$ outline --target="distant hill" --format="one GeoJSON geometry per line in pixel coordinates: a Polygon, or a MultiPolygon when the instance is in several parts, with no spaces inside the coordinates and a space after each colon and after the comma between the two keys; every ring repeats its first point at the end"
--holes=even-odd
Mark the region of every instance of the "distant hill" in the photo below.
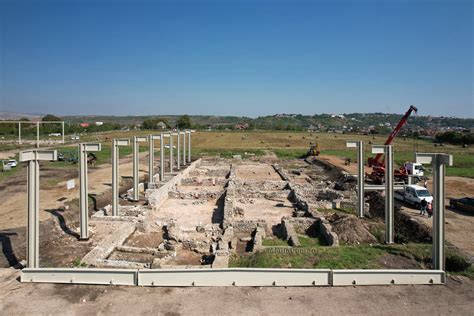
{"type": "MultiPolygon", "coordinates": [[[[319,127],[325,129],[346,129],[351,127],[360,129],[372,126],[378,126],[383,125],[389,127],[393,127],[398,123],[403,114],[371,113],[351,113],[349,114],[320,114],[312,115],[290,114],[278,114],[254,118],[235,116],[228,116],[190,115],[193,124],[199,127],[210,127],[215,128],[232,127],[237,124],[242,123],[247,123],[250,129],[275,129],[279,130],[306,129],[311,126],[319,127]]],[[[436,117],[428,116],[412,116],[409,118],[407,126],[411,128],[424,129],[463,128],[468,129],[474,127],[474,119],[470,118],[436,117]]],[[[99,121],[124,125],[139,125],[147,118],[160,116],[67,116],[63,118],[67,121],[73,123],[89,122],[90,123],[99,121]]],[[[180,115],[161,115],[173,126],[180,115]]]]}
{"type": "Polygon", "coordinates": [[[12,112],[0,111],[0,120],[18,120],[22,118],[27,118],[31,120],[37,119],[45,115],[43,114],[34,114],[20,113],[12,112]]]}

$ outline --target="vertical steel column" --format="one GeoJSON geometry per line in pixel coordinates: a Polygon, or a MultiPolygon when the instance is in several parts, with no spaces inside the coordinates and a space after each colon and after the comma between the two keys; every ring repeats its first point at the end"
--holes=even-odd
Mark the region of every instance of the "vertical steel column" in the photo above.
{"type": "Polygon", "coordinates": [[[357,186],[358,204],[357,202],[358,217],[363,219],[364,215],[364,168],[363,141],[346,141],[346,147],[351,148],[357,148],[357,159],[358,167],[357,186]]]}
{"type": "Polygon", "coordinates": [[[188,162],[191,162],[191,131],[188,131],[189,135],[188,144],[188,162]]]}
{"type": "Polygon", "coordinates": [[[39,160],[46,160],[50,161],[57,160],[57,150],[49,151],[45,151],[32,150],[20,152],[19,157],[20,162],[27,162],[27,207],[28,211],[27,222],[27,268],[39,268],[39,209],[40,205],[39,196],[39,160]]]}
{"type": "Polygon", "coordinates": [[[160,138],[160,181],[163,182],[164,180],[164,135],[165,134],[161,133],[160,138]]]}
{"type": "Polygon", "coordinates": [[[118,174],[119,170],[118,166],[119,162],[119,148],[117,144],[117,140],[115,139],[113,140],[112,153],[112,215],[117,217],[118,213],[118,199],[119,191],[118,174]]]}
{"type": "MultiPolygon", "coordinates": [[[[146,142],[147,138],[146,137],[142,137],[134,136],[133,139],[133,200],[138,202],[139,198],[139,179],[140,181],[139,174],[139,142],[146,142]]],[[[151,161],[152,167],[153,169],[153,157],[155,156],[149,156],[151,157],[151,161]]],[[[151,137],[151,143],[153,143],[153,137],[151,137]]]]}
{"type": "Polygon", "coordinates": [[[177,133],[177,169],[180,170],[181,161],[180,160],[180,150],[181,152],[180,145],[180,132],[178,128],[177,133]]]}
{"type": "Polygon", "coordinates": [[[89,238],[88,231],[88,194],[87,190],[88,186],[87,172],[88,168],[87,163],[87,159],[86,144],[79,144],[80,160],[79,169],[80,167],[80,179],[79,177],[80,185],[80,239],[85,240],[89,238]]]}
{"type": "Polygon", "coordinates": [[[39,131],[40,127],[39,125],[39,121],[37,121],[37,138],[36,147],[38,148],[40,147],[39,142],[39,131]]]}
{"type": "Polygon", "coordinates": [[[392,145],[385,145],[385,182],[386,186],[385,193],[385,223],[386,227],[385,232],[385,242],[388,244],[394,243],[394,189],[393,166],[393,149],[392,145]]]}
{"type": "Polygon", "coordinates": [[[171,131],[169,135],[170,136],[169,141],[169,145],[170,149],[169,156],[170,161],[169,163],[170,169],[170,173],[173,173],[173,132],[171,131]]]}
{"type": "Polygon", "coordinates": [[[431,163],[433,171],[433,226],[432,233],[433,245],[432,252],[433,268],[437,270],[445,270],[445,224],[444,220],[445,204],[445,191],[444,189],[445,165],[452,166],[453,162],[453,157],[450,155],[439,153],[421,153],[416,155],[416,163],[428,164],[431,163]]]}
{"type": "Polygon", "coordinates": [[[187,155],[186,152],[186,131],[183,131],[183,166],[186,166],[187,155]]]}
{"type": "Polygon", "coordinates": [[[65,144],[65,124],[63,120],[62,123],[62,144],[65,144]]]}
{"type": "Polygon", "coordinates": [[[21,137],[21,121],[19,121],[18,124],[18,135],[19,139],[18,141],[20,145],[22,144],[21,137]]]}
{"type": "Polygon", "coordinates": [[[80,159],[79,162],[79,170],[80,178],[79,176],[80,186],[80,239],[85,240],[89,239],[88,226],[88,174],[87,176],[88,168],[88,164],[87,160],[88,152],[96,152],[101,150],[101,144],[90,144],[82,143],[78,145],[80,159]]]}
{"type": "Polygon", "coordinates": [[[39,268],[39,160],[29,160],[27,169],[28,177],[27,184],[28,182],[28,226],[27,237],[28,241],[27,250],[27,264],[28,268],[39,268]]]}
{"type": "Polygon", "coordinates": [[[362,141],[358,141],[358,147],[357,145],[358,153],[358,180],[357,184],[358,190],[358,217],[363,219],[364,215],[364,205],[365,207],[364,198],[364,154],[363,143],[362,141]]]}
{"type": "Polygon", "coordinates": [[[149,135],[148,138],[148,150],[149,154],[148,167],[148,186],[150,187],[154,182],[154,140],[153,135],[149,135]]]}
{"type": "Polygon", "coordinates": [[[112,216],[119,216],[119,204],[118,202],[119,194],[119,146],[127,146],[130,144],[129,139],[113,139],[112,158],[112,216]]]}

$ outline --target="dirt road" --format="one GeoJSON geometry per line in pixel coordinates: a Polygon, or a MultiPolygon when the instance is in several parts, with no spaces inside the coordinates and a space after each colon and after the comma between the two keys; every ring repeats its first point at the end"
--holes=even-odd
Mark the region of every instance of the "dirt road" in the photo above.
{"type": "Polygon", "coordinates": [[[257,315],[369,314],[414,315],[434,315],[444,314],[471,315],[474,308],[474,282],[464,278],[449,279],[446,286],[395,286],[308,288],[241,288],[237,287],[215,288],[156,288],[134,287],[65,285],[18,283],[19,271],[11,269],[2,269],[0,273],[0,315],[29,315],[33,314],[64,315],[141,315],[149,314],[160,315],[228,315],[232,314],[257,315]]]}

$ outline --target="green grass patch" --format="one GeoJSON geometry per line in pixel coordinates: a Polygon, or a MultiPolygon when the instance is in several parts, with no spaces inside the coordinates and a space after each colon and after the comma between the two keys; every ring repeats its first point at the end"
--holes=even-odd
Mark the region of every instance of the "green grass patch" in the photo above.
{"type": "Polygon", "coordinates": [[[321,242],[319,238],[310,237],[305,235],[298,235],[298,237],[301,247],[306,248],[313,248],[326,245],[322,242],[321,242]]]}
{"type": "Polygon", "coordinates": [[[301,158],[305,156],[307,152],[307,150],[301,149],[288,149],[274,148],[276,149],[272,149],[272,150],[276,155],[279,159],[296,159],[301,158]]]}
{"type": "MultiPolygon", "coordinates": [[[[377,258],[385,252],[381,249],[365,245],[360,245],[356,246],[326,247],[318,247],[318,251],[313,253],[301,253],[291,254],[273,253],[265,251],[261,251],[254,254],[242,256],[232,256],[229,263],[229,267],[245,267],[268,268],[339,268],[343,269],[358,268],[368,269],[378,267],[377,258]]],[[[311,244],[314,248],[314,241],[303,241],[311,244]]]]}
{"type": "Polygon", "coordinates": [[[264,246],[272,247],[279,246],[289,246],[288,242],[286,240],[278,238],[265,238],[267,239],[263,239],[262,244],[264,246]]]}

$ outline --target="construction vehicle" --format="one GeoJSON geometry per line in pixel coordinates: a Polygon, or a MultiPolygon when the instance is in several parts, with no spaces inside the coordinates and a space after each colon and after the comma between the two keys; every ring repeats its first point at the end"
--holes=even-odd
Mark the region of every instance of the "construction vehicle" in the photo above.
{"type": "Polygon", "coordinates": [[[310,147],[306,155],[306,157],[310,157],[319,156],[320,154],[320,146],[318,142],[314,143],[310,143],[310,147]]]}
{"type": "MultiPolygon", "coordinates": [[[[420,180],[424,177],[423,168],[421,164],[415,163],[407,162],[400,168],[394,170],[394,175],[395,181],[401,181],[408,183],[409,177],[412,177],[414,184],[420,180]]],[[[368,157],[368,166],[372,168],[372,172],[365,175],[376,183],[380,184],[384,182],[385,172],[385,158],[382,154],[378,154],[374,157],[368,157]]],[[[409,117],[413,112],[417,113],[417,109],[415,106],[411,105],[407,112],[404,115],[397,125],[390,134],[384,144],[385,145],[390,145],[395,138],[406,123],[409,117]]]]}

